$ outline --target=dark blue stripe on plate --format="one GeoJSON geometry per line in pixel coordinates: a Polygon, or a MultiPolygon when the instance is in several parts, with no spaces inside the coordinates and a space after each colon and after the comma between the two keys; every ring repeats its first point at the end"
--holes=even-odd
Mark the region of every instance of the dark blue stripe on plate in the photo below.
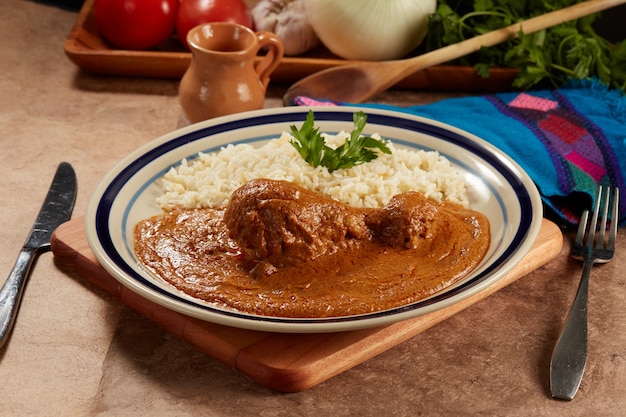
{"type": "MultiPolygon", "coordinates": [[[[521,218],[514,237],[510,245],[498,259],[482,273],[462,285],[426,300],[389,310],[356,316],[316,319],[296,319],[256,316],[221,310],[193,302],[163,290],[144,278],[127,265],[115,248],[107,226],[112,204],[123,187],[135,174],[153,160],[183,145],[231,130],[277,123],[299,123],[305,120],[307,110],[293,112],[264,115],[209,126],[186,134],[153,148],[121,170],[105,190],[97,207],[95,218],[97,235],[106,254],[115,265],[134,280],[154,292],[195,308],[203,309],[219,315],[248,320],[288,324],[319,324],[347,322],[383,317],[406,312],[430,305],[460,294],[470,288],[479,284],[500,268],[514,253],[516,249],[525,239],[533,220],[532,200],[516,170],[513,170],[509,163],[498,154],[491,151],[462,135],[447,129],[427,123],[403,117],[368,113],[368,125],[386,125],[429,135],[458,146],[476,155],[494,168],[503,176],[513,189],[521,207],[521,218]]],[[[317,121],[343,121],[352,122],[353,116],[352,112],[328,111],[316,111],[315,117],[317,121]]]]}

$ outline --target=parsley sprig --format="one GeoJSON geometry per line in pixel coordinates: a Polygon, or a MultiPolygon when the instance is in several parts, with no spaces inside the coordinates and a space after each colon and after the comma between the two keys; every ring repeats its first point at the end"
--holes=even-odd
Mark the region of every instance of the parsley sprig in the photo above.
{"type": "Polygon", "coordinates": [[[298,151],[305,161],[314,167],[321,166],[326,167],[330,173],[336,170],[349,168],[375,159],[379,156],[376,150],[388,154],[392,153],[384,141],[368,136],[361,135],[368,117],[361,111],[353,115],[354,127],[350,135],[343,144],[335,148],[328,146],[319,130],[314,124],[314,114],[310,109],[305,121],[299,130],[295,125],[289,126],[294,139],[289,141],[298,151]]]}
{"type": "MultiPolygon", "coordinates": [[[[512,86],[522,89],[537,87],[559,86],[569,79],[581,79],[596,77],[609,86],[626,91],[626,40],[619,43],[612,43],[598,35],[592,25],[601,14],[597,13],[532,34],[521,33],[518,38],[489,48],[483,48],[475,53],[457,60],[460,65],[472,65],[482,77],[488,77],[490,67],[510,67],[520,70],[512,86]]],[[[463,0],[438,0],[437,10],[430,18],[429,29],[425,44],[426,50],[437,49],[520,21],[541,14],[553,11],[577,3],[582,0],[477,0],[470,2],[463,0]]]]}

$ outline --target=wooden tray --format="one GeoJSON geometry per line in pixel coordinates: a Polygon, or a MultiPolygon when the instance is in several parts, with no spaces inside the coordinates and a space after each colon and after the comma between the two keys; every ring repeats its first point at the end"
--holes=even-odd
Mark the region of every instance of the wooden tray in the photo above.
{"type": "Polygon", "coordinates": [[[510,273],[490,287],[461,302],[438,311],[409,320],[378,328],[336,333],[300,334],[287,334],[256,331],[234,328],[202,321],[167,309],[139,296],[121,285],[100,266],[90,249],[85,235],[82,217],[61,225],[52,236],[52,250],[58,263],[65,268],[120,299],[124,303],[198,349],[271,389],[283,392],[293,392],[302,391],[357,365],[414,336],[483,299],[555,258],[561,250],[563,237],[557,225],[544,219],[538,238],[528,254],[510,273]]]}
{"type": "MultiPolygon", "coordinates": [[[[189,65],[192,53],[186,51],[174,36],[163,44],[150,50],[142,51],[133,51],[116,49],[100,36],[93,13],[93,0],[86,0],[64,45],[65,52],[71,61],[84,70],[98,74],[137,77],[168,78],[181,78],[189,65]]],[[[471,67],[448,65],[440,65],[415,73],[397,84],[398,88],[448,91],[493,92],[511,89],[511,84],[517,73],[516,70],[505,68],[493,68],[490,77],[485,79],[478,76],[471,67]]],[[[320,48],[298,57],[285,57],[272,75],[272,82],[292,83],[308,75],[327,68],[354,62],[338,58],[321,46],[320,48]]]]}

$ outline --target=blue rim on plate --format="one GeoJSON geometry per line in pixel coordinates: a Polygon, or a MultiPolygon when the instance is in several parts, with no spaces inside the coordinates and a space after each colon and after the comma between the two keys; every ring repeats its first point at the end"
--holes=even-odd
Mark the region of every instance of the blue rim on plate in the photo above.
{"type": "Polygon", "coordinates": [[[538,235],[543,214],[540,196],[531,179],[513,160],[483,140],[451,126],[431,120],[398,112],[376,109],[314,107],[316,125],[328,132],[351,129],[353,113],[361,110],[366,112],[368,119],[365,133],[378,133],[396,145],[438,151],[466,174],[470,187],[470,206],[488,215],[492,224],[492,243],[486,258],[476,271],[457,284],[427,299],[388,310],[352,316],[309,319],[259,316],[222,309],[188,296],[145,271],[134,256],[132,248],[132,231],[137,221],[160,212],[155,200],[160,191],[155,183],[165,172],[185,158],[194,158],[198,152],[212,152],[229,143],[259,143],[277,137],[292,124],[300,125],[304,120],[309,108],[284,108],[263,110],[218,118],[183,128],[152,141],[131,154],[110,171],[100,183],[89,202],[85,218],[85,228],[90,247],[103,267],[129,289],[160,305],[190,316],[220,324],[256,330],[283,332],[322,332],[351,330],[388,324],[431,312],[460,301],[480,291],[506,275],[527,253],[538,235]]]}

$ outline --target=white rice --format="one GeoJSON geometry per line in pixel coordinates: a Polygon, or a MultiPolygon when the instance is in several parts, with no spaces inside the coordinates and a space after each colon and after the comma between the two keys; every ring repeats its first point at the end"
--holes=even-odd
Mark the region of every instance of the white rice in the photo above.
{"type": "MultiPolygon", "coordinates": [[[[355,207],[382,207],[396,194],[408,191],[418,191],[437,201],[450,201],[467,206],[466,185],[463,176],[448,160],[437,152],[393,147],[393,143],[387,142],[392,154],[380,154],[377,159],[348,169],[339,169],[330,173],[323,167],[312,168],[289,142],[292,137],[289,133],[283,133],[281,137],[270,141],[259,148],[248,144],[228,145],[213,153],[202,153],[194,160],[183,160],[179,166],[170,169],[162,179],[164,194],[156,201],[163,210],[202,208],[213,208],[226,205],[232,192],[254,178],[264,178],[289,181],[355,207]]],[[[328,145],[335,147],[343,143],[349,134],[341,131],[338,135],[324,135],[328,145]]]]}

